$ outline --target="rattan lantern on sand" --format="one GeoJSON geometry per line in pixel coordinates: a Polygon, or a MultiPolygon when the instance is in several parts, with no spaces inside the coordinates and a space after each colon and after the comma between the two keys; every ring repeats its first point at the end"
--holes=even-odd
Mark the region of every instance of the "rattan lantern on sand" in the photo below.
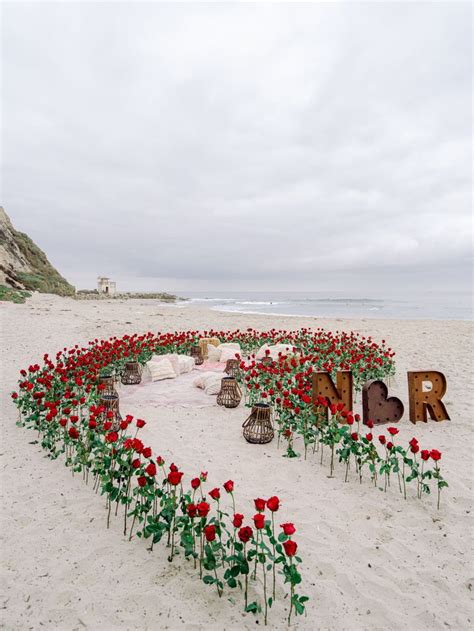
{"type": "Polygon", "coordinates": [[[228,376],[232,377],[236,377],[239,373],[239,360],[235,359],[229,359],[226,363],[225,371],[228,376]]]}
{"type": "Polygon", "coordinates": [[[196,366],[197,365],[202,365],[204,361],[202,350],[199,346],[196,345],[191,347],[190,352],[190,356],[194,358],[196,366]]]}
{"type": "Polygon", "coordinates": [[[221,389],[217,396],[217,404],[229,408],[234,408],[238,406],[242,398],[242,393],[235,378],[230,376],[228,377],[224,377],[221,381],[221,389]]]}
{"type": "Polygon", "coordinates": [[[99,385],[102,385],[106,387],[100,389],[101,394],[104,395],[110,394],[119,396],[115,388],[115,381],[113,373],[105,373],[99,376],[99,385]]]}
{"type": "Polygon", "coordinates": [[[118,394],[103,394],[100,399],[100,406],[104,407],[103,416],[104,420],[112,423],[112,427],[114,430],[118,430],[122,419],[119,408],[119,398],[118,394]]]}
{"type": "Polygon", "coordinates": [[[271,407],[267,404],[259,403],[253,406],[250,415],[243,424],[244,429],[243,434],[247,442],[255,444],[263,444],[271,442],[274,436],[272,421],[271,407]]]}
{"type": "Polygon", "coordinates": [[[125,363],[125,369],[122,375],[121,380],[122,384],[127,385],[135,385],[140,383],[142,378],[141,375],[141,369],[139,363],[135,361],[125,363]]]}

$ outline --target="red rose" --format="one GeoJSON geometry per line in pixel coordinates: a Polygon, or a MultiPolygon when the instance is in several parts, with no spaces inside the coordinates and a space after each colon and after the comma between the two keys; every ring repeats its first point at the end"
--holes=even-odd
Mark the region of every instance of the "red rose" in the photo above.
{"type": "Polygon", "coordinates": [[[141,464],[141,463],[140,459],[137,458],[133,460],[131,464],[134,469],[136,469],[140,468],[141,464]]]}
{"type": "Polygon", "coordinates": [[[240,528],[242,525],[244,517],[244,515],[236,513],[234,516],[233,521],[233,526],[236,528],[240,528]]]}
{"type": "Polygon", "coordinates": [[[431,458],[436,462],[440,460],[442,455],[438,450],[434,449],[430,451],[430,454],[431,458]]]}
{"type": "Polygon", "coordinates": [[[234,489],[234,483],[232,480],[228,480],[223,486],[227,493],[232,493],[234,489]]]}
{"type": "Polygon", "coordinates": [[[113,443],[117,441],[118,440],[118,436],[117,432],[113,431],[113,432],[108,433],[105,438],[106,441],[110,443],[113,443]]]}
{"type": "Polygon", "coordinates": [[[388,427],[387,430],[392,436],[394,436],[399,433],[399,430],[397,428],[393,427],[388,427]]]}
{"type": "Polygon", "coordinates": [[[191,485],[193,489],[197,489],[200,486],[201,482],[199,478],[195,478],[191,480],[191,485]]]}
{"type": "Polygon", "coordinates": [[[383,445],[385,445],[386,441],[386,437],[384,435],[380,435],[379,438],[380,443],[383,445]]]}
{"type": "Polygon", "coordinates": [[[151,461],[145,469],[146,473],[150,476],[152,477],[156,475],[157,472],[156,465],[152,462],[151,461]]]}
{"type": "Polygon", "coordinates": [[[418,445],[418,441],[414,436],[409,442],[410,447],[413,447],[414,445],[418,445]]]}
{"type": "Polygon", "coordinates": [[[170,467],[170,471],[172,472],[176,472],[178,471],[178,467],[173,463],[171,463],[170,467]]]}
{"type": "Polygon", "coordinates": [[[298,545],[291,539],[284,542],[283,541],[283,546],[285,550],[285,552],[288,557],[293,557],[296,553],[298,545]]]}
{"type": "Polygon", "coordinates": [[[285,523],[280,525],[280,526],[283,530],[285,535],[289,536],[293,535],[296,531],[296,530],[293,523],[285,523]]]}
{"type": "Polygon", "coordinates": [[[369,442],[371,442],[373,438],[373,437],[372,433],[367,433],[365,437],[369,442]]]}
{"type": "Polygon", "coordinates": [[[156,460],[156,461],[159,466],[163,466],[165,462],[163,458],[160,456],[158,456],[156,460]]]}
{"type": "Polygon", "coordinates": [[[183,472],[175,471],[171,471],[168,475],[167,480],[168,478],[168,481],[171,485],[176,486],[180,483],[183,476],[183,472]]]}
{"type": "Polygon", "coordinates": [[[358,434],[357,432],[353,432],[352,434],[351,432],[351,436],[352,440],[357,441],[358,439],[358,434]]]}
{"type": "Polygon", "coordinates": [[[112,423],[110,422],[105,422],[103,426],[103,427],[105,431],[109,431],[112,427],[112,423]]]}
{"type": "Polygon", "coordinates": [[[71,427],[68,432],[71,439],[78,439],[79,437],[79,433],[76,427],[71,427]]]}
{"type": "Polygon", "coordinates": [[[347,424],[349,425],[353,425],[354,423],[354,419],[352,415],[348,415],[346,419],[347,424]]]}
{"type": "Polygon", "coordinates": [[[193,518],[196,517],[197,513],[197,506],[193,503],[189,503],[191,504],[188,504],[186,509],[189,516],[189,517],[193,518]]]}
{"type": "Polygon", "coordinates": [[[410,448],[411,452],[415,454],[418,453],[419,449],[420,449],[418,444],[413,444],[410,448]]]}
{"type": "Polygon", "coordinates": [[[392,450],[394,446],[394,444],[393,443],[389,441],[386,446],[388,450],[392,450]]]}
{"type": "Polygon", "coordinates": [[[263,511],[265,508],[266,503],[264,499],[260,498],[258,498],[254,500],[255,507],[257,511],[263,511]]]}
{"type": "Polygon", "coordinates": [[[137,427],[139,428],[143,428],[146,424],[146,422],[145,421],[141,419],[137,419],[136,424],[137,427]]]}
{"type": "Polygon", "coordinates": [[[206,502],[201,502],[197,504],[197,508],[199,516],[202,517],[206,517],[208,514],[210,509],[210,505],[206,502]]]}
{"type": "Polygon", "coordinates": [[[420,455],[423,460],[426,461],[430,458],[430,451],[428,450],[422,450],[420,455]]]}
{"type": "Polygon", "coordinates": [[[120,429],[122,430],[126,430],[128,426],[128,422],[126,420],[122,420],[120,424],[120,429]]]}
{"type": "Polygon", "coordinates": [[[201,481],[204,482],[208,479],[207,478],[208,472],[201,472],[200,477],[201,481]]]}
{"type": "Polygon", "coordinates": [[[374,427],[374,422],[372,420],[368,420],[366,425],[367,425],[368,428],[371,429],[374,427]]]}
{"type": "Polygon", "coordinates": [[[220,498],[220,492],[219,488],[216,487],[210,491],[209,492],[210,497],[215,500],[219,500],[220,498]]]}
{"type": "Polygon", "coordinates": [[[252,538],[253,534],[252,528],[248,526],[245,526],[238,531],[238,536],[240,540],[244,543],[246,543],[252,538]]]}
{"type": "Polygon", "coordinates": [[[11,398],[15,400],[18,398],[18,394],[15,392],[14,391],[11,395],[11,398]]]}
{"type": "Polygon", "coordinates": [[[63,427],[65,427],[66,426],[68,421],[66,421],[68,420],[63,418],[59,420],[59,424],[63,427]]]}
{"type": "Polygon", "coordinates": [[[139,476],[137,480],[139,486],[142,487],[146,486],[147,482],[147,478],[144,476],[139,476]]]}
{"type": "MultiPolygon", "coordinates": [[[[93,419],[91,419],[88,425],[90,429],[95,429],[97,426],[97,422],[93,419]]],[[[63,420],[65,421],[65,419],[60,419],[63,420]]],[[[60,422],[61,424],[61,421],[60,422]]]]}
{"type": "Polygon", "coordinates": [[[265,516],[261,513],[256,513],[253,518],[254,523],[256,529],[263,529],[265,525],[265,516]]]}
{"type": "Polygon", "coordinates": [[[280,505],[280,501],[278,497],[276,496],[271,496],[267,501],[267,506],[270,511],[274,512],[278,511],[280,505]]]}
{"type": "Polygon", "coordinates": [[[152,454],[152,449],[149,447],[147,447],[143,449],[142,453],[145,458],[150,458],[152,454]]]}
{"type": "Polygon", "coordinates": [[[210,542],[214,541],[216,536],[216,529],[213,523],[209,525],[207,525],[204,529],[205,536],[207,541],[210,542]]]}

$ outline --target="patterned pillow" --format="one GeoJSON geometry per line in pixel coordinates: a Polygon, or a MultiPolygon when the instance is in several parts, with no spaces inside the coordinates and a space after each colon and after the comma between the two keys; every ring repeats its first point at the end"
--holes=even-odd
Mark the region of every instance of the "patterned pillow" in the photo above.
{"type": "Polygon", "coordinates": [[[165,358],[158,362],[150,361],[147,363],[147,367],[150,373],[152,381],[156,381],[165,379],[174,378],[177,376],[170,361],[165,358]]]}

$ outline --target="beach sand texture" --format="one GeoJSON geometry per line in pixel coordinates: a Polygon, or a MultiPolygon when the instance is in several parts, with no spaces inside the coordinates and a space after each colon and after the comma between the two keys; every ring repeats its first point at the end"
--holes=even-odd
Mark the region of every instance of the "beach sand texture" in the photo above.
{"type": "MultiPolygon", "coordinates": [[[[417,501],[412,490],[405,502],[395,486],[386,494],[374,489],[368,479],[361,486],[354,475],[346,485],[341,466],[332,480],[316,456],[287,460],[275,442],[264,446],[247,445],[240,429],[248,411],[242,404],[235,410],[223,410],[215,404],[189,408],[173,404],[158,407],[132,392],[123,397],[122,412],[136,414],[148,421],[141,438],[168,462],[177,462],[188,478],[208,469],[211,488],[231,478],[235,481],[238,510],[249,517],[254,514],[252,498],[278,495],[282,501],[278,523],[294,520],[303,564],[303,592],[310,597],[306,617],[296,620],[297,629],[357,629],[461,630],[472,628],[474,572],[472,557],[472,401],[472,323],[460,321],[329,320],[221,313],[191,306],[175,307],[151,301],[82,301],[37,294],[24,305],[0,303],[1,333],[1,610],[0,619],[4,629],[255,629],[255,616],[243,613],[240,596],[234,605],[227,597],[219,599],[214,589],[201,583],[191,564],[180,558],[168,564],[165,545],[159,544],[151,554],[142,540],[127,541],[122,535],[120,518],[107,531],[104,501],[59,461],[50,461],[35,442],[35,433],[15,426],[17,414],[8,394],[17,387],[18,371],[65,346],[87,343],[91,339],[137,332],[189,329],[281,328],[322,327],[333,330],[353,330],[387,342],[396,352],[397,374],[389,392],[401,398],[408,410],[406,370],[439,369],[447,376],[448,389],[445,401],[452,421],[412,425],[405,416],[399,425],[402,442],[416,435],[422,447],[441,449],[443,474],[451,486],[443,492],[441,510],[437,512],[435,496],[417,501]]],[[[287,600],[280,599],[270,614],[270,628],[284,628],[287,600]]]]}

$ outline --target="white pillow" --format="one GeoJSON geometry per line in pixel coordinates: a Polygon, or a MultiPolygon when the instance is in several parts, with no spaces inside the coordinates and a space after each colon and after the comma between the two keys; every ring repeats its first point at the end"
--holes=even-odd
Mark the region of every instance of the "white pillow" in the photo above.
{"type": "Polygon", "coordinates": [[[204,390],[207,395],[217,395],[220,391],[221,387],[222,375],[218,373],[212,373],[207,377],[205,378],[204,385],[204,390]]]}
{"type": "Polygon", "coordinates": [[[195,367],[195,361],[193,357],[182,355],[178,355],[178,366],[180,374],[187,373],[191,372],[195,367]]]}
{"type": "Polygon", "coordinates": [[[171,364],[176,376],[180,374],[179,360],[179,356],[176,354],[166,354],[162,355],[153,355],[151,361],[158,363],[164,360],[164,359],[168,360],[171,364]]]}
{"type": "Polygon", "coordinates": [[[209,344],[207,347],[208,356],[208,360],[211,362],[219,362],[221,357],[222,347],[222,345],[215,347],[213,345],[209,344]]]}
{"type": "Polygon", "coordinates": [[[152,381],[163,380],[163,379],[174,378],[177,376],[173,369],[171,362],[167,359],[162,359],[158,362],[150,361],[147,363],[147,367],[150,373],[152,381]]]}
{"type": "Polygon", "coordinates": [[[222,351],[220,358],[220,362],[226,362],[230,359],[236,359],[236,353],[240,353],[240,349],[230,348],[224,348],[222,351]]]}
{"type": "Polygon", "coordinates": [[[280,352],[281,354],[282,355],[287,356],[293,353],[292,346],[289,344],[278,344],[268,347],[270,351],[270,356],[275,359],[277,359],[280,352]]]}
{"type": "Polygon", "coordinates": [[[217,373],[209,372],[201,372],[193,381],[193,386],[196,387],[203,389],[205,388],[205,382],[206,378],[207,378],[216,374],[217,373]]]}

